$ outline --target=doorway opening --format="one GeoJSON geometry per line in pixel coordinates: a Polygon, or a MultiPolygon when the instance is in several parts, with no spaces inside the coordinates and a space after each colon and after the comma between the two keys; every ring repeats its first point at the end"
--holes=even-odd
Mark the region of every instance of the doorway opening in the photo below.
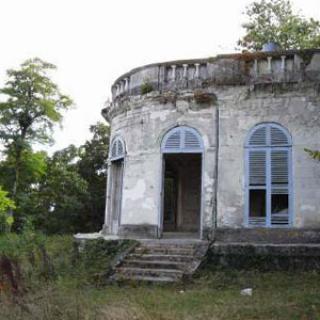
{"type": "Polygon", "coordinates": [[[110,203],[111,221],[112,233],[117,235],[120,222],[121,211],[122,197],[123,171],[124,163],[123,159],[119,159],[115,161],[112,161],[111,168],[111,199],[110,203]]]}
{"type": "Polygon", "coordinates": [[[201,205],[201,183],[202,161],[202,154],[196,153],[179,153],[175,154],[164,154],[164,172],[163,195],[163,237],[177,236],[177,233],[184,237],[199,237],[200,233],[201,205]]]}

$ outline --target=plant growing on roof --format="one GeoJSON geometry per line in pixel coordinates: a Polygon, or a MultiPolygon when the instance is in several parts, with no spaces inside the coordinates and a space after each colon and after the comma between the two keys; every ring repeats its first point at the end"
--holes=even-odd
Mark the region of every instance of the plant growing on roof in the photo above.
{"type": "Polygon", "coordinates": [[[143,83],[141,84],[141,88],[140,88],[142,96],[143,95],[149,93],[153,91],[153,87],[151,83],[150,83],[148,79],[144,79],[143,83]]]}

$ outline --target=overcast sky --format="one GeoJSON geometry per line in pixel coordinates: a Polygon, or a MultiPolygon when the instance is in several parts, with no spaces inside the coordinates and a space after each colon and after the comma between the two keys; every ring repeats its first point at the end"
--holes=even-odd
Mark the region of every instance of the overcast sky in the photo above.
{"type": "MultiPolygon", "coordinates": [[[[207,57],[222,53],[233,52],[237,41],[242,34],[241,25],[243,18],[241,14],[250,0],[87,0],[0,0],[0,33],[1,37],[0,58],[0,88],[5,83],[5,70],[16,67],[27,58],[37,57],[57,65],[58,69],[53,76],[63,92],[69,94],[75,102],[75,109],[67,112],[64,119],[63,130],[57,129],[54,134],[56,142],[51,150],[60,149],[72,143],[79,145],[89,137],[88,129],[90,125],[103,120],[100,113],[104,103],[111,95],[110,88],[114,80],[124,73],[140,65],[169,60],[207,57]]],[[[305,16],[312,16],[320,20],[320,0],[293,0],[295,8],[300,9],[305,16]]]]}

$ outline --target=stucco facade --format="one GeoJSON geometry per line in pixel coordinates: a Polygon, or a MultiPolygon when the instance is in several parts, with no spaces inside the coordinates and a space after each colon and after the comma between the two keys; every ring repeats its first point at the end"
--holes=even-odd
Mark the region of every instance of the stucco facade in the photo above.
{"type": "MultiPolygon", "coordinates": [[[[288,170],[290,189],[288,197],[290,222],[280,227],[295,228],[320,228],[320,164],[309,156],[303,149],[320,149],[320,50],[263,52],[219,56],[207,59],[179,61],[155,64],[135,69],[119,78],[112,87],[113,100],[102,112],[111,125],[111,145],[117,139],[121,139],[124,150],[116,160],[110,152],[108,176],[106,214],[103,232],[124,236],[149,237],[157,238],[163,236],[166,202],[170,205],[176,229],[179,219],[188,220],[188,210],[183,208],[180,218],[173,211],[190,199],[194,193],[199,193],[199,213],[189,210],[200,217],[196,237],[208,238],[216,228],[238,228],[253,227],[248,224],[248,177],[248,168],[245,144],[251,129],[260,124],[277,124],[290,134],[290,144],[287,148],[290,159],[288,170]],[[183,180],[196,169],[192,167],[183,169],[183,160],[177,161],[178,150],[174,150],[175,158],[168,156],[162,147],[164,136],[177,127],[195,130],[201,139],[199,150],[180,152],[193,154],[201,159],[200,182],[183,189],[183,180]],[[176,187],[174,205],[168,199],[164,199],[166,171],[169,165],[176,170],[180,180],[176,187]],[[114,178],[113,167],[117,161],[121,161],[122,171],[114,178]],[[119,180],[115,188],[113,179],[119,180]]],[[[279,227],[267,225],[264,227],[279,227]]]]}

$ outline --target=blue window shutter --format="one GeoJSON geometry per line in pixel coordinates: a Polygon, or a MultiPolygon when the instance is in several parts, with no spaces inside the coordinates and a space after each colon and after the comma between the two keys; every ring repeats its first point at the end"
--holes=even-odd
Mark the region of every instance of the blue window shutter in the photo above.
{"type": "Polygon", "coordinates": [[[263,126],[256,129],[252,134],[249,141],[249,145],[254,146],[263,146],[267,144],[267,126],[263,126]]]}
{"type": "Polygon", "coordinates": [[[123,158],[124,158],[125,154],[125,146],[123,141],[120,137],[116,137],[118,138],[115,138],[111,145],[111,150],[110,157],[111,161],[116,160],[123,158]]]}
{"type": "Polygon", "coordinates": [[[261,185],[266,185],[266,151],[262,150],[259,151],[251,150],[249,152],[249,184],[250,186],[261,185]]]}
{"type": "Polygon", "coordinates": [[[289,144],[288,139],[284,131],[277,127],[271,125],[270,130],[270,137],[271,145],[274,146],[278,146],[287,145],[289,144]]]}
{"type": "Polygon", "coordinates": [[[291,157],[291,138],[284,128],[274,123],[268,123],[259,125],[251,131],[248,137],[246,147],[246,159],[247,163],[246,168],[246,195],[246,220],[249,226],[281,227],[290,225],[292,218],[292,207],[291,202],[292,196],[291,157]],[[261,210],[259,206],[262,200],[265,201],[265,210],[261,210]]]}
{"type": "Polygon", "coordinates": [[[170,150],[172,150],[181,149],[182,145],[182,132],[181,130],[177,130],[171,134],[167,139],[165,145],[165,149],[170,150]]]}
{"type": "Polygon", "coordinates": [[[162,153],[203,153],[203,146],[202,139],[195,129],[188,127],[184,126],[180,126],[170,130],[164,137],[162,142],[161,149],[162,153]]]}

